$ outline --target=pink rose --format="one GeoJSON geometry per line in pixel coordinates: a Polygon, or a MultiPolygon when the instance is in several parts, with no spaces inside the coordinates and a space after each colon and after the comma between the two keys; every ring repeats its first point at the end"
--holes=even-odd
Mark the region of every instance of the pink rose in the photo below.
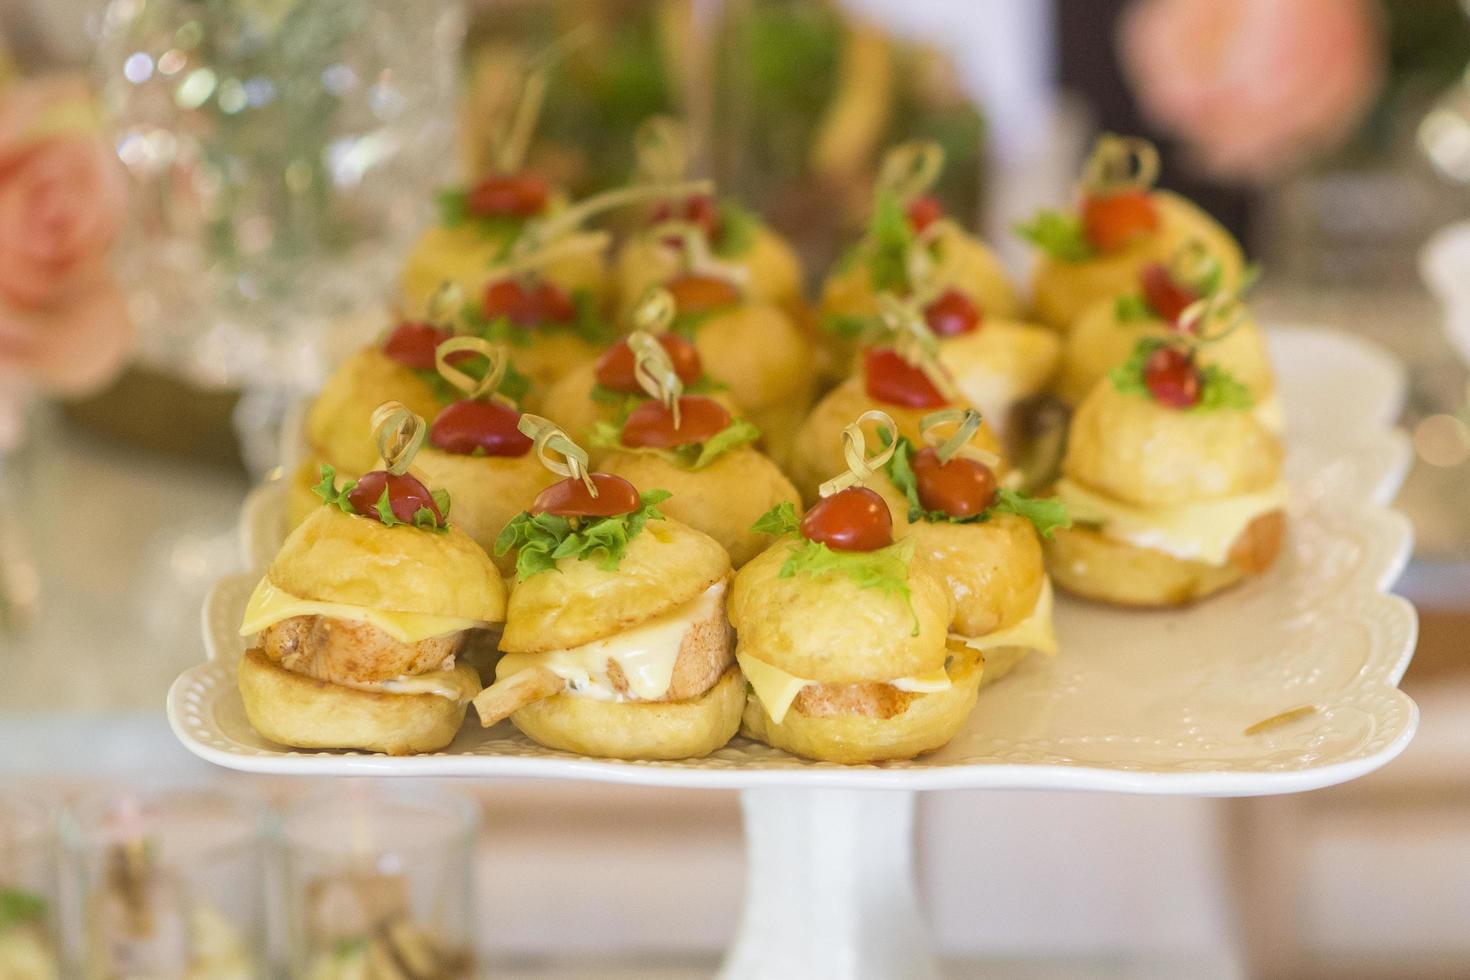
{"type": "Polygon", "coordinates": [[[121,292],[113,281],[101,277],[53,308],[24,310],[0,304],[0,375],[18,373],[37,387],[61,395],[83,394],[101,387],[119,371],[131,351],[132,331],[121,292]]]}
{"type": "Polygon", "coordinates": [[[1380,24],[1368,0],[1137,0],[1122,21],[1119,37],[1122,59],[1143,108],[1157,124],[1187,142],[1204,168],[1222,177],[1260,179],[1335,147],[1350,134],[1378,91],[1383,69],[1380,24]]]}
{"type": "Polygon", "coordinates": [[[125,202],[125,185],[120,165],[100,131],[84,127],[92,105],[85,83],[72,77],[20,82],[0,93],[0,300],[17,307],[38,308],[67,300],[67,294],[105,275],[105,256],[121,221],[125,202]]]}

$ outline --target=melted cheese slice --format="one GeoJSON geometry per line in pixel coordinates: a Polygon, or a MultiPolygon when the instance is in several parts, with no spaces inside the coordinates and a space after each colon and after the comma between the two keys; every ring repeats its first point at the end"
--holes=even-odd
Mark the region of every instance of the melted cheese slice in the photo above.
{"type": "Polygon", "coordinates": [[[1285,424],[1284,407],[1278,393],[1273,392],[1264,399],[1258,401],[1251,412],[1260,424],[1272,432],[1279,434],[1284,430],[1285,424]]]}
{"type": "Polygon", "coordinates": [[[239,632],[242,637],[256,634],[284,620],[300,616],[318,615],[340,620],[370,624],[401,643],[415,643],[432,637],[490,625],[482,620],[383,610],[344,603],[325,602],[300,598],[278,588],[263,577],[250,597],[239,632]]]}
{"type": "MultiPolygon", "coordinates": [[[[821,682],[798,677],[754,657],[737,652],[737,662],[759,701],[773,722],[779,725],[804,687],[821,682]]],[[[940,668],[934,671],[911,677],[898,678],[885,682],[899,690],[920,693],[935,693],[947,690],[952,686],[946,669],[940,668]]]]}
{"type": "Polygon", "coordinates": [[[1036,603],[1031,613],[1024,619],[1004,629],[994,631],[981,637],[965,637],[958,634],[950,634],[951,638],[977,651],[1007,647],[1019,647],[1032,649],[1053,656],[1057,653],[1057,643],[1053,626],[1054,593],[1050,577],[1045,577],[1036,603]]]}
{"type": "Polygon", "coordinates": [[[684,637],[693,624],[714,616],[724,602],[725,582],[717,582],[694,599],[635,628],[570,649],[531,654],[506,653],[497,664],[497,678],[503,678],[533,666],[545,667],[567,682],[567,693],[607,701],[657,701],[668,692],[684,637]],[[609,677],[609,663],[616,663],[626,680],[626,693],[618,691],[609,677]]]}
{"type": "Polygon", "coordinates": [[[1283,481],[1265,491],[1192,504],[1147,508],[1132,506],[1087,489],[1067,478],[1056,483],[1056,496],[1066,504],[1076,523],[1098,525],[1104,535],[1139,547],[1161,551],[1182,559],[1223,566],[1233,544],[1250,523],[1264,514],[1285,508],[1288,501],[1288,489],[1283,481]]]}

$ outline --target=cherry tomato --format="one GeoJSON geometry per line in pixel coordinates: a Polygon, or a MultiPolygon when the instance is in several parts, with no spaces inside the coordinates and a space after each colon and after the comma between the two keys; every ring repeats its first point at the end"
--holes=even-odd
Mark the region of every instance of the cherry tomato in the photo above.
{"type": "Polygon", "coordinates": [[[980,322],[980,311],[972,301],[956,289],[948,289],[924,308],[925,321],[933,333],[940,337],[950,337],[966,334],[975,330],[980,322]]]}
{"type": "Polygon", "coordinates": [[[549,189],[546,183],[535,174],[524,173],[489,176],[476,183],[467,193],[467,208],[472,214],[488,217],[496,216],[527,217],[541,213],[548,203],[549,189]]]}
{"type": "Polygon", "coordinates": [[[519,411],[496,401],[462,400],[453,403],[442,410],[431,425],[428,436],[430,444],[449,453],[468,455],[479,451],[488,456],[503,457],[522,456],[531,449],[533,441],[518,430],[519,411]]]}
{"type": "Polygon", "coordinates": [[[1169,407],[1182,409],[1192,407],[1199,402],[1201,395],[1201,381],[1200,374],[1190,354],[1175,347],[1161,347],[1153,352],[1145,362],[1143,373],[1145,385],[1158,403],[1169,407]]]}
{"type": "Polygon", "coordinates": [[[1147,191],[1125,191],[1102,197],[1087,197],[1082,204],[1082,217],[1085,235],[1091,244],[1103,254],[1116,252],[1139,238],[1155,232],[1159,225],[1158,211],[1147,191]]]}
{"type": "MultiPolygon", "coordinates": [[[[680,206],[668,201],[661,202],[654,210],[650,223],[657,224],[677,218],[700,226],[709,242],[714,243],[718,238],[722,230],[721,218],[718,204],[712,196],[703,194],[695,194],[684,200],[680,206]]],[[[680,239],[675,236],[671,236],[663,240],[676,248],[681,244],[680,239]]]]}
{"type": "Polygon", "coordinates": [[[850,487],[822,499],[807,512],[800,524],[801,534],[809,540],[823,543],[834,550],[847,551],[871,551],[893,544],[892,518],[887,505],[879,493],[864,487],[850,487]]]}
{"type": "Polygon", "coordinates": [[[994,502],[997,490],[997,482],[993,471],[982,462],[962,456],[956,456],[942,463],[935,448],[927,447],[912,455],[911,464],[915,474],[920,501],[926,509],[941,511],[951,517],[963,518],[982,513],[994,502]]]}
{"type": "Polygon", "coordinates": [[[532,514],[549,513],[557,516],[580,517],[603,517],[631,513],[641,505],[638,491],[629,481],[611,474],[592,472],[591,477],[599,492],[594,498],[580,479],[569,477],[547,487],[538,494],[531,508],[532,514]]]}
{"type": "Polygon", "coordinates": [[[382,470],[365,473],[348,494],[348,501],[358,514],[376,520],[382,520],[376,507],[386,486],[392,512],[397,519],[406,523],[412,523],[415,515],[421,508],[427,508],[434,514],[437,523],[442,524],[445,520],[430,492],[420,480],[410,474],[392,474],[382,470]]]}
{"type": "MultiPolygon", "coordinates": [[[[600,356],[595,366],[597,382],[604,387],[623,393],[636,394],[643,392],[634,374],[635,360],[632,350],[624,339],[613,345],[600,356]]],[[[696,382],[702,374],[702,366],[697,350],[691,342],[678,334],[666,333],[657,337],[658,342],[668,354],[678,376],[686,387],[696,382]]]]}
{"type": "Polygon", "coordinates": [[[624,424],[621,440],[624,445],[633,448],[669,448],[703,442],[722,431],[731,424],[732,418],[728,410],[718,402],[704,396],[684,396],[679,399],[680,425],[675,429],[672,412],[660,401],[648,400],[635,407],[624,424]]]}
{"type": "Polygon", "coordinates": [[[528,328],[547,323],[568,323],[576,317],[575,303],[565,291],[549,282],[525,282],[515,279],[502,279],[487,285],[482,304],[483,315],[490,319],[505,317],[518,327],[528,328]]]}
{"type": "Polygon", "coordinates": [[[948,404],[945,397],[919,368],[909,363],[892,348],[881,347],[868,349],[864,355],[865,390],[870,397],[882,403],[911,408],[936,408],[948,404]]]}
{"type": "Polygon", "coordinates": [[[943,205],[934,197],[927,195],[921,195],[911,200],[906,209],[906,216],[911,227],[914,232],[922,232],[934,222],[944,217],[943,205]]]}
{"type": "Polygon", "coordinates": [[[1162,264],[1151,264],[1140,270],[1140,282],[1146,302],[1159,317],[1172,325],[1178,325],[1179,317],[1187,307],[1198,299],[1194,291],[1175,282],[1162,264]]]}
{"type": "Polygon", "coordinates": [[[386,356],[398,363],[415,370],[431,371],[435,369],[435,353],[438,345],[453,336],[452,331],[421,322],[406,322],[398,325],[389,335],[383,344],[383,351],[386,356]]]}
{"type": "Polygon", "coordinates": [[[718,277],[695,274],[685,274],[671,281],[666,286],[675,301],[676,309],[681,313],[700,313],[735,305],[741,302],[741,293],[732,283],[718,277]]]}

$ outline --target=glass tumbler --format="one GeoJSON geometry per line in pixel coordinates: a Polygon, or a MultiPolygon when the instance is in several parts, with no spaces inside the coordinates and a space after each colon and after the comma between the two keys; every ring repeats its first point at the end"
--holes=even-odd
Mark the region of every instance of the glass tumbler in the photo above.
{"type": "Polygon", "coordinates": [[[263,811],[259,803],[223,790],[166,790],[154,792],[126,791],[89,798],[72,809],[65,824],[65,835],[79,887],[83,976],[88,980],[248,980],[266,976],[263,905],[263,811]]]}
{"type": "Polygon", "coordinates": [[[63,974],[58,940],[57,863],[52,807],[40,799],[6,788],[0,790],[0,976],[10,980],[54,980],[63,974]]]}
{"type": "Polygon", "coordinates": [[[474,975],[472,868],[478,813],[472,802],[434,786],[412,781],[392,786],[360,781],[343,781],[307,795],[286,806],[281,825],[286,930],[290,976],[307,980],[375,980],[409,976],[424,980],[467,980],[474,975]]]}

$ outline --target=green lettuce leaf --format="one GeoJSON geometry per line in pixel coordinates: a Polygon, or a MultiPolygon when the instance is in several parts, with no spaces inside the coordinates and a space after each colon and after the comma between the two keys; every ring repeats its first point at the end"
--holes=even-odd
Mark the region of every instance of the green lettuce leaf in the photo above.
{"type": "Polygon", "coordinates": [[[1056,527],[1071,526],[1065,506],[1059,501],[1046,498],[1035,498],[1011,489],[999,488],[994,503],[980,513],[960,518],[953,517],[941,510],[930,510],[923,507],[918,494],[917,479],[910,463],[914,448],[907,438],[900,437],[898,446],[884,469],[891,481],[903,492],[908,503],[908,518],[910,522],[924,520],[933,523],[983,523],[996,513],[1012,513],[1030,520],[1041,535],[1049,539],[1056,527]]]}
{"type": "Polygon", "coordinates": [[[722,455],[740,446],[752,443],[760,438],[760,430],[746,419],[734,419],[729,426],[705,441],[671,448],[629,447],[621,443],[622,425],[603,421],[597,422],[587,436],[589,444],[598,448],[655,455],[685,470],[699,470],[708,466],[722,455]]]}
{"type": "Polygon", "coordinates": [[[435,194],[435,203],[439,224],[452,228],[470,224],[487,237],[502,239],[507,245],[520,234],[524,226],[524,219],[511,216],[489,216],[471,214],[468,205],[468,190],[464,188],[443,188],[435,194]]]}
{"type": "Polygon", "coordinates": [[[783,501],[764,513],[751,527],[751,532],[780,536],[797,533],[800,526],[800,519],[793,504],[789,501],[783,501]]]}
{"type": "Polygon", "coordinates": [[[640,507],[631,513],[616,516],[572,519],[548,514],[520,513],[508,523],[498,536],[494,546],[496,555],[504,555],[513,549],[517,550],[517,577],[522,580],[555,569],[559,560],[569,558],[595,562],[599,568],[608,571],[617,570],[629,542],[640,533],[648,521],[664,518],[657,505],[672,496],[667,490],[652,490],[640,494],[640,507]]]}
{"type": "Polygon", "coordinates": [[[760,438],[761,432],[755,425],[743,418],[736,418],[728,426],[707,440],[692,447],[679,447],[682,449],[698,449],[688,468],[698,470],[709,465],[722,455],[736,448],[753,443],[760,438]]]}
{"type": "Polygon", "coordinates": [[[357,480],[349,480],[339,489],[335,486],[336,472],[333,466],[324,463],[321,467],[321,481],[311,489],[327,506],[335,506],[344,513],[357,514],[347,497],[357,485],[357,480]]]}
{"type": "Polygon", "coordinates": [[[1096,256],[1095,250],[1086,238],[1081,220],[1075,216],[1052,210],[1041,210],[1030,222],[1015,226],[1016,233],[1056,260],[1071,263],[1086,261],[1096,256]]]}
{"type": "Polygon", "coordinates": [[[1156,313],[1147,302],[1143,296],[1138,294],[1127,294],[1117,298],[1115,305],[1115,318],[1121,323],[1131,323],[1153,319],[1157,319],[1156,313]]]}
{"type": "Polygon", "coordinates": [[[1011,513],[1029,520],[1043,538],[1051,539],[1055,529],[1070,527],[1072,523],[1065,504],[1054,498],[1034,498],[1009,488],[999,488],[996,501],[986,513],[1011,513]]]}
{"type": "Polygon", "coordinates": [[[761,220],[750,211],[731,199],[721,200],[719,207],[720,223],[720,234],[713,248],[718,256],[729,259],[744,256],[753,246],[761,220]]]}
{"type": "Polygon", "coordinates": [[[1255,402],[1253,395],[1245,384],[1217,365],[1206,365],[1201,371],[1201,397],[1199,402],[1192,410],[1234,409],[1239,410],[1251,410],[1255,402]]]}
{"type": "Polygon", "coordinates": [[[0,932],[13,927],[44,918],[48,911],[48,901],[42,896],[15,888],[0,889],[0,932]]]}
{"type": "Polygon", "coordinates": [[[821,322],[823,329],[835,336],[846,340],[863,341],[882,335],[883,329],[880,318],[870,315],[864,315],[833,313],[825,316],[821,322]]]}
{"type": "Polygon", "coordinates": [[[873,288],[877,291],[904,293],[909,290],[907,258],[914,236],[903,208],[898,199],[890,194],[883,194],[878,197],[869,225],[867,236],[867,263],[873,288]]]}

